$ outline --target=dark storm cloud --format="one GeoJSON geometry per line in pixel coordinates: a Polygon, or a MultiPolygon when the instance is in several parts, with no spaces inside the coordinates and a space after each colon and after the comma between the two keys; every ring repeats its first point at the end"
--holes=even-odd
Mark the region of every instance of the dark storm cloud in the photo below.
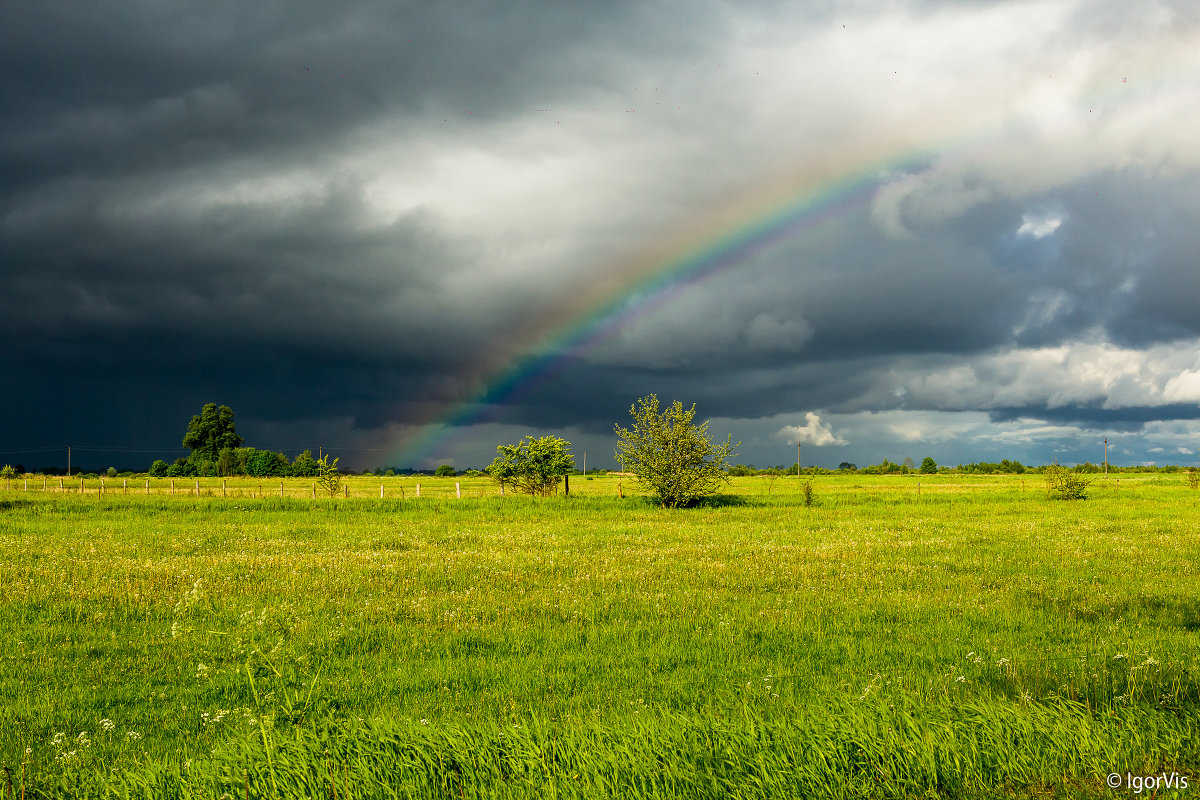
{"type": "Polygon", "coordinates": [[[1177,403],[1150,407],[1128,407],[1108,409],[1091,406],[1074,405],[1062,407],[1044,407],[1033,406],[999,409],[989,412],[989,417],[995,422],[1004,422],[1030,418],[1034,418],[1051,423],[1068,423],[1095,430],[1102,430],[1134,432],[1143,430],[1148,422],[1166,419],[1177,420],[1200,420],[1200,406],[1193,404],[1177,403]]]}
{"type": "Polygon", "coordinates": [[[527,112],[533,104],[563,97],[572,84],[602,82],[626,52],[648,49],[670,52],[704,37],[703,10],[692,9],[686,30],[671,26],[672,6],[641,7],[637,4],[544,4],[529,8],[475,4],[215,3],[183,7],[153,3],[49,3],[8,8],[0,45],[0,99],[0,172],[8,185],[26,185],[55,178],[123,174],[216,161],[278,158],[325,145],[352,132],[360,122],[377,118],[418,118],[453,115],[455,126],[527,112]]]}
{"type": "Polygon", "coordinates": [[[366,448],[404,423],[452,418],[458,402],[481,397],[501,423],[606,434],[639,395],[699,402],[703,415],[758,421],[820,409],[847,426],[855,413],[990,413],[1003,424],[1022,417],[1093,424],[1190,418],[1195,365],[1186,357],[1200,295],[1193,220],[1200,214],[1196,161],[1188,138],[1165,134],[1160,119],[1188,131],[1188,95],[1154,83],[1146,53],[1187,52],[1191,7],[1162,2],[1154,15],[1113,4],[1091,7],[1086,21],[1061,5],[764,3],[308,4],[47,3],[6,8],[0,41],[0,332],[13,346],[0,355],[4,391],[31,412],[0,427],[0,443],[97,439],[174,444],[187,417],[210,399],[234,406],[246,426],[275,441],[312,428],[340,432],[366,448]],[[644,295],[620,264],[801,162],[816,167],[873,138],[880,139],[868,201],[734,259],[714,276],[644,295]],[[530,364],[530,354],[609,302],[625,320],[609,338],[530,364]],[[954,145],[997,108],[1005,108],[1014,138],[980,154],[954,145]],[[1092,117],[1073,105],[1118,67],[1131,89],[1092,117]],[[586,307],[573,301],[608,280],[609,294],[586,307]]]}

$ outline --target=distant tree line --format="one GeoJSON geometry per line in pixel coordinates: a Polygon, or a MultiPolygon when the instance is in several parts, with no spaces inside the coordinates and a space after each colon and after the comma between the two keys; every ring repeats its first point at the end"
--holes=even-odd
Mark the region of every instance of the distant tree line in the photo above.
{"type": "Polygon", "coordinates": [[[237,447],[219,449],[216,460],[198,459],[193,457],[179,458],[169,465],[160,458],[151,464],[148,473],[151,477],[213,477],[236,476],[263,477],[315,477],[319,475],[319,462],[313,458],[310,450],[304,450],[290,461],[284,453],[248,447],[237,447]]]}
{"type": "Polygon", "coordinates": [[[283,453],[243,446],[245,441],[237,432],[232,409],[227,406],[208,403],[202,407],[201,413],[192,417],[182,441],[183,446],[192,450],[187,457],[177,459],[169,465],[162,459],[154,460],[147,473],[152,477],[213,477],[236,476],[265,477],[317,477],[322,475],[322,462],[313,458],[310,450],[304,450],[290,461],[283,453]]]}

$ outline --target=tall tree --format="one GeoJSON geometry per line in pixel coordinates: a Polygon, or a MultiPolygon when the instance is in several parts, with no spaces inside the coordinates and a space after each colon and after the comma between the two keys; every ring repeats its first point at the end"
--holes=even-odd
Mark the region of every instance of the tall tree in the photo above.
{"type": "Polygon", "coordinates": [[[225,448],[237,448],[243,444],[243,438],[237,434],[234,422],[234,412],[227,406],[218,406],[213,402],[204,405],[200,414],[192,417],[182,443],[184,447],[190,448],[192,452],[189,458],[193,463],[217,461],[220,451],[225,448]]]}

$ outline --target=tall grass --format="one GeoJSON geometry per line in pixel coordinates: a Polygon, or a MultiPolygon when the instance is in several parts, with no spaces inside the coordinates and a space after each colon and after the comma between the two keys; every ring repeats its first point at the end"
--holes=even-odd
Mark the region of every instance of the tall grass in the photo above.
{"type": "Polygon", "coordinates": [[[574,482],[570,498],[497,497],[487,484],[422,481],[422,499],[378,498],[378,481],[356,479],[349,498],[6,494],[0,501],[1,759],[30,793],[119,791],[157,796],[359,796],[403,773],[407,796],[722,796],[727,789],[740,796],[855,796],[981,796],[1056,786],[1101,793],[1107,771],[1197,768],[1195,731],[1200,700],[1200,611],[1193,593],[1200,548],[1192,491],[1156,479],[1098,481],[1082,503],[1050,502],[1038,480],[924,477],[916,479],[817,478],[812,507],[804,507],[800,484],[737,480],[726,498],[672,513],[639,496],[617,499],[616,479],[574,482]]]}

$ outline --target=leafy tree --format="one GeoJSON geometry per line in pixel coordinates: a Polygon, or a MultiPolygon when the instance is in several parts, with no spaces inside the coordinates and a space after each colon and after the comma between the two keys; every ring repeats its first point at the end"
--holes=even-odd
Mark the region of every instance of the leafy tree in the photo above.
{"type": "Polygon", "coordinates": [[[436,468],[434,475],[437,477],[455,477],[457,473],[454,467],[448,464],[442,464],[436,468]]]}
{"type": "Polygon", "coordinates": [[[312,458],[310,450],[304,450],[295,458],[287,472],[291,477],[316,477],[319,471],[318,462],[312,458]]]}
{"type": "Polygon", "coordinates": [[[570,450],[570,443],[558,437],[548,436],[537,438],[528,435],[524,440],[512,445],[497,445],[498,456],[487,469],[488,473],[503,486],[507,483],[513,485],[520,491],[535,495],[547,496],[556,490],[558,482],[574,469],[574,462],[570,450]]]}
{"type": "Polygon", "coordinates": [[[237,434],[233,418],[235,413],[227,406],[217,406],[214,402],[204,405],[200,414],[192,417],[182,443],[186,447],[192,450],[190,458],[194,463],[201,461],[217,462],[220,451],[224,448],[238,448],[244,443],[242,437],[237,434]]]}
{"type": "Polygon", "coordinates": [[[178,458],[167,468],[166,477],[196,477],[199,473],[196,464],[184,458],[178,458]]]}
{"type": "Polygon", "coordinates": [[[168,465],[161,459],[155,459],[150,466],[148,473],[150,477],[165,477],[168,472],[168,465]]]}
{"type": "Polygon", "coordinates": [[[230,476],[237,473],[238,460],[237,455],[237,449],[229,447],[224,447],[219,451],[215,466],[217,475],[222,476],[230,476]]]}
{"type": "Polygon", "coordinates": [[[106,477],[113,478],[117,477],[118,472],[115,467],[110,466],[106,471],[106,477]]]}
{"type": "Polygon", "coordinates": [[[7,479],[12,479],[16,477],[18,473],[14,467],[10,465],[5,465],[0,471],[0,478],[7,479]]]}
{"type": "Polygon", "coordinates": [[[907,474],[909,469],[901,464],[897,464],[886,458],[879,464],[866,466],[862,471],[867,474],[879,475],[896,474],[907,474]]]}
{"type": "Polygon", "coordinates": [[[342,477],[339,473],[338,464],[339,458],[334,458],[332,462],[328,461],[330,456],[326,455],[316,461],[318,472],[318,483],[328,492],[331,497],[335,495],[341,485],[342,477]]]}
{"type": "Polygon", "coordinates": [[[653,394],[638,400],[630,409],[634,424],[628,429],[615,425],[614,430],[619,440],[615,457],[625,470],[633,473],[653,490],[664,507],[674,508],[688,504],[696,499],[713,494],[728,480],[727,461],[732,455],[731,437],[719,445],[709,441],[707,421],[698,426],[694,424],[695,405],[686,411],[679,401],[661,412],[657,396],[653,394]]]}
{"type": "Polygon", "coordinates": [[[280,453],[252,448],[245,448],[245,474],[256,477],[280,477],[286,474],[289,466],[286,456],[280,453]]]}
{"type": "Polygon", "coordinates": [[[841,462],[838,467],[839,470],[846,471],[857,471],[857,464],[850,462],[841,462]]]}
{"type": "Polygon", "coordinates": [[[931,456],[926,456],[923,460],[920,466],[920,472],[924,474],[935,474],[938,470],[938,466],[935,460],[931,456]]]}

